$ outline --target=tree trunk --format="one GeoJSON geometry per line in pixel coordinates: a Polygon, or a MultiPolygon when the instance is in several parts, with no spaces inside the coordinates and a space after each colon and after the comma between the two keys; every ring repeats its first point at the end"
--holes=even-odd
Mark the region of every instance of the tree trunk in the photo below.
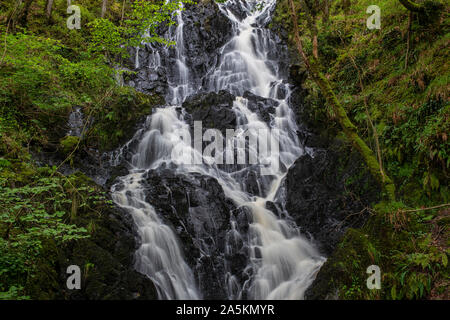
{"type": "MultiPolygon", "coordinates": [[[[317,60],[318,58],[318,31],[316,23],[316,16],[314,12],[310,8],[305,0],[301,0],[301,3],[303,7],[306,14],[306,19],[307,23],[312,35],[313,55],[317,60]]],[[[315,5],[317,6],[318,4],[316,1],[315,5]]]]}
{"type": "Polygon", "coordinates": [[[338,121],[342,128],[345,135],[362,156],[372,176],[378,181],[389,200],[395,200],[395,186],[392,180],[382,170],[372,150],[367,145],[362,138],[358,135],[356,126],[349,119],[345,110],[337,98],[328,79],[320,72],[321,68],[319,60],[316,58],[309,59],[303,48],[302,41],[299,34],[298,21],[296,10],[293,0],[289,0],[294,29],[294,35],[297,49],[302,57],[309,72],[313,79],[319,87],[323,96],[332,108],[338,121]]]}
{"type": "Polygon", "coordinates": [[[328,23],[329,19],[330,11],[330,0],[324,0],[323,11],[323,21],[324,23],[328,23]]]}
{"type": "Polygon", "coordinates": [[[54,0],[47,0],[46,11],[46,15],[49,20],[51,17],[52,11],[54,0]]]}
{"type": "Polygon", "coordinates": [[[410,0],[399,0],[402,5],[412,13],[416,13],[418,16],[420,25],[432,25],[439,26],[441,22],[440,22],[443,12],[445,12],[444,4],[441,2],[432,0],[424,2],[424,4],[418,4],[410,0]]]}
{"type": "Polygon", "coordinates": [[[104,18],[106,14],[107,6],[107,0],[103,0],[102,6],[101,17],[102,18],[104,18]]]}
{"type": "Polygon", "coordinates": [[[313,36],[313,55],[315,59],[318,59],[318,36],[319,35],[315,34],[313,36]]]}
{"type": "Polygon", "coordinates": [[[15,5],[13,6],[8,14],[6,22],[7,29],[6,32],[8,32],[8,29],[11,28],[11,30],[14,30],[14,26],[17,20],[17,16],[18,18],[20,14],[19,12],[21,4],[22,6],[23,0],[17,0],[15,5]]]}
{"type": "Polygon", "coordinates": [[[410,0],[399,0],[402,5],[409,10],[413,12],[415,12],[420,13],[424,11],[424,7],[421,5],[414,2],[410,0]]]}
{"type": "Polygon", "coordinates": [[[121,25],[123,21],[124,20],[125,8],[125,1],[127,0],[123,0],[122,6],[121,21],[121,25]]]}

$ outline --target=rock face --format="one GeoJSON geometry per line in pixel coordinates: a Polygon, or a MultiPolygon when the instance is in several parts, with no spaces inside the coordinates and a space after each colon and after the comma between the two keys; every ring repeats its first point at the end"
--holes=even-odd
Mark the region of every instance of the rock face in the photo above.
{"type": "MultiPolygon", "coordinates": [[[[304,146],[310,149],[314,156],[308,154],[301,156],[288,171],[285,182],[286,202],[286,208],[304,234],[308,236],[316,243],[322,254],[328,257],[333,253],[349,228],[359,228],[366,222],[370,214],[367,209],[369,205],[378,201],[380,193],[378,184],[365,168],[365,164],[359,153],[343,141],[336,138],[341,129],[334,123],[328,119],[325,111],[313,105],[326,105],[325,101],[317,99],[313,103],[309,91],[303,88],[303,84],[308,77],[308,73],[293,42],[289,40],[289,27],[284,22],[285,2],[279,1],[270,27],[285,43],[289,44],[289,81],[293,86],[290,101],[297,118],[299,129],[298,135],[304,146]]],[[[331,286],[327,282],[327,270],[320,270],[316,279],[304,296],[308,299],[314,299],[334,296],[331,286]],[[325,294],[317,295],[318,291],[325,294]]]]}
{"type": "Polygon", "coordinates": [[[275,115],[275,109],[278,105],[277,101],[267,98],[263,98],[256,95],[248,91],[244,93],[243,97],[249,101],[247,105],[249,109],[253,112],[257,113],[262,120],[268,124],[270,123],[271,119],[271,115],[275,115]]]}
{"type": "Polygon", "coordinates": [[[199,1],[199,4],[190,6],[183,13],[183,19],[185,23],[183,31],[184,39],[188,40],[188,44],[185,48],[187,57],[187,64],[195,74],[195,78],[199,79],[204,75],[217,63],[218,51],[231,38],[232,32],[232,26],[230,20],[222,14],[214,0],[199,1]]]}
{"type": "Polygon", "coordinates": [[[286,208],[305,234],[309,235],[318,245],[322,253],[326,255],[331,254],[348,227],[356,228],[361,227],[366,220],[369,213],[365,208],[372,202],[376,200],[377,186],[369,174],[365,171],[360,158],[355,152],[344,157],[336,151],[330,150],[318,149],[313,159],[310,155],[305,155],[298,159],[290,169],[286,178],[287,199],[286,208]]]}
{"type": "MultiPolygon", "coordinates": [[[[230,40],[232,33],[232,23],[221,12],[214,0],[206,0],[195,4],[186,6],[186,10],[182,11],[183,25],[182,36],[184,43],[184,51],[185,63],[190,72],[189,84],[194,87],[201,87],[203,79],[210,69],[216,65],[220,48],[230,40]]],[[[143,48],[135,49],[130,49],[130,57],[127,67],[138,73],[128,76],[125,80],[126,84],[134,87],[140,91],[149,94],[155,93],[164,95],[168,93],[168,82],[179,83],[178,74],[173,70],[177,63],[177,53],[174,46],[167,48],[157,44],[146,44],[143,48]]],[[[176,25],[170,27],[170,35],[175,38],[176,25]]],[[[168,30],[161,30],[161,34],[168,30]]]]}
{"type": "MultiPolygon", "coordinates": [[[[125,81],[127,85],[134,87],[141,92],[152,95],[153,94],[158,94],[165,95],[168,89],[167,78],[167,74],[164,68],[157,67],[151,69],[146,66],[148,65],[143,65],[144,67],[140,68],[139,66],[137,73],[133,75],[126,76],[125,81]]],[[[138,54],[140,63],[148,63],[148,57],[150,54],[148,50],[153,50],[147,46],[143,49],[140,49],[138,54]]],[[[136,55],[136,51],[134,51],[134,55],[136,55]]]]}
{"type": "MultiPolygon", "coordinates": [[[[209,93],[200,93],[190,97],[181,105],[188,112],[187,119],[193,126],[193,121],[202,121],[204,128],[214,128],[220,130],[225,137],[226,129],[234,129],[237,123],[236,114],[232,109],[236,97],[227,91],[223,90],[217,93],[213,92],[209,93]]],[[[271,115],[275,115],[275,109],[278,105],[277,101],[267,98],[262,98],[248,91],[244,93],[243,98],[247,99],[247,107],[253,112],[257,113],[262,120],[269,124],[272,118],[271,115]]]]}
{"type": "Polygon", "coordinates": [[[232,109],[235,98],[236,97],[226,91],[221,91],[218,93],[206,93],[208,94],[201,93],[190,97],[183,103],[182,107],[188,112],[187,119],[193,127],[193,121],[202,121],[203,127],[205,129],[212,128],[220,130],[225,137],[226,129],[234,129],[236,126],[236,114],[232,109]]]}
{"type": "Polygon", "coordinates": [[[242,272],[248,259],[238,252],[234,254],[226,254],[227,239],[230,228],[230,215],[237,210],[231,201],[225,197],[223,190],[217,181],[213,178],[194,173],[188,176],[177,175],[171,170],[164,168],[160,168],[146,173],[145,181],[146,201],[152,204],[168,225],[172,226],[179,238],[187,262],[197,276],[200,289],[206,299],[228,299],[225,291],[226,275],[225,264],[232,265],[233,270],[242,272]]]}
{"type": "MultiPolygon", "coordinates": [[[[138,246],[135,236],[135,231],[131,217],[125,212],[117,208],[112,208],[108,211],[103,211],[104,217],[82,217],[78,219],[95,221],[95,231],[90,238],[81,240],[71,245],[63,247],[60,251],[58,264],[62,267],[59,274],[61,284],[65,284],[68,276],[65,269],[70,265],[76,265],[81,268],[82,276],[81,290],[70,290],[65,287],[60,291],[57,298],[61,298],[73,300],[106,300],[157,299],[156,290],[151,280],[134,270],[134,254],[138,246]]],[[[88,221],[77,221],[77,224],[84,224],[88,221]]]]}
{"type": "MultiPolygon", "coordinates": [[[[37,275],[30,279],[29,291],[32,298],[40,300],[113,300],[157,299],[156,288],[150,279],[136,271],[134,267],[134,256],[139,244],[135,236],[136,232],[131,216],[126,212],[107,203],[97,204],[95,210],[86,206],[80,206],[70,218],[70,223],[88,230],[90,237],[73,241],[69,241],[57,246],[51,238],[43,242],[42,260],[36,264],[37,275]],[[80,289],[68,289],[67,280],[72,275],[67,273],[67,268],[72,265],[80,267],[80,289]]],[[[76,186],[80,185],[94,189],[98,188],[94,182],[81,173],[76,173],[77,179],[76,186]]]]}
{"type": "MultiPolygon", "coordinates": [[[[281,72],[294,84],[290,101],[298,117],[300,141],[312,151],[313,157],[307,154],[298,159],[287,173],[284,184],[285,203],[268,203],[267,208],[278,214],[285,209],[305,234],[315,241],[323,254],[330,255],[348,227],[361,227],[369,213],[363,209],[376,199],[377,187],[365,170],[357,153],[348,151],[337,139],[323,138],[326,125],[317,123],[304,100],[308,93],[301,86],[307,75],[299,62],[289,58],[288,49],[281,52],[271,51],[268,59],[277,62],[281,72]]],[[[228,299],[226,289],[231,273],[241,285],[252,275],[248,269],[249,250],[246,239],[251,216],[246,208],[238,208],[227,198],[216,179],[196,173],[185,175],[177,174],[175,168],[160,168],[146,172],[144,184],[147,202],[151,204],[166,223],[173,228],[178,237],[187,262],[193,270],[204,299],[228,299]]],[[[63,296],[75,299],[130,299],[137,298],[152,299],[156,298],[155,288],[149,279],[133,270],[133,258],[137,245],[131,220],[124,212],[111,209],[110,214],[98,221],[98,228],[92,241],[83,241],[73,247],[66,248],[60,260],[61,271],[58,277],[65,277],[64,265],[92,263],[96,267],[89,271],[83,291],[75,292],[64,290],[63,296]]],[[[205,78],[209,70],[217,64],[218,50],[230,40],[232,26],[229,20],[222,14],[214,1],[207,0],[183,12],[183,30],[185,63],[190,72],[189,83],[195,87],[206,87],[205,78]]],[[[177,73],[172,70],[177,58],[174,49],[164,49],[155,45],[147,45],[137,52],[132,50],[129,67],[137,73],[126,78],[126,83],[145,93],[167,95],[169,82],[177,80],[177,73]]],[[[185,119],[193,126],[193,121],[202,121],[204,130],[211,128],[219,129],[225,136],[225,130],[235,128],[238,120],[233,109],[236,96],[226,91],[206,93],[202,92],[186,99],[182,106],[186,110],[185,119]]],[[[245,91],[244,97],[250,110],[257,112],[266,123],[270,123],[278,105],[277,101],[260,97],[245,91]]],[[[268,190],[262,190],[258,182],[265,178],[254,172],[238,173],[239,166],[233,166],[224,169],[239,177],[242,189],[252,195],[265,196],[268,190]]],[[[107,167],[109,182],[101,182],[109,186],[114,176],[127,174],[123,164],[130,160],[139,140],[140,134],[138,130],[134,139],[122,148],[122,163],[114,170],[107,167]]],[[[281,43],[279,37],[273,35],[273,43],[281,43]]],[[[278,92],[283,99],[287,92],[278,92]]]]}

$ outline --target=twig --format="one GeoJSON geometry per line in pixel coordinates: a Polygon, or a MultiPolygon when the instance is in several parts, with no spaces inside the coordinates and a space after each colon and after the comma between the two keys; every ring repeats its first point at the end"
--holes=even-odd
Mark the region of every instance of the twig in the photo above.
{"type": "MultiPolygon", "coordinates": [[[[59,176],[60,176],[66,180],[72,187],[75,192],[79,195],[82,200],[84,198],[78,190],[67,177],[68,176],[63,175],[63,174],[58,172],[59,176]]],[[[99,217],[100,215],[101,217],[101,212],[97,211],[98,210],[91,208],[88,204],[84,204],[88,207],[87,208],[97,213],[99,217]]]]}
{"type": "Polygon", "coordinates": [[[422,211],[426,211],[436,209],[447,207],[449,207],[450,205],[450,203],[446,203],[448,204],[443,204],[431,207],[425,208],[416,209],[408,210],[399,210],[405,213],[410,213],[422,211]]]}
{"type": "MultiPolygon", "coordinates": [[[[79,139],[76,145],[70,154],[64,159],[51,176],[51,177],[57,172],[59,168],[61,168],[64,163],[69,160],[79,147],[80,144],[82,140],[83,139],[79,139]]],[[[81,132],[81,135],[82,137],[85,133],[88,123],[90,123],[94,109],[95,108],[92,108],[85,123],[81,132]]],[[[99,103],[101,103],[112,91],[113,87],[110,87],[108,91],[105,94],[100,100],[99,103]]]]}
{"type": "MultiPolygon", "coordinates": [[[[82,139],[79,139],[78,143],[72,151],[66,158],[55,170],[50,176],[51,179],[56,173],[59,173],[58,170],[75,152],[78,148],[80,144],[81,140],[82,139]]],[[[94,110],[93,108],[89,114],[87,121],[85,123],[81,134],[84,134],[85,131],[88,123],[89,123],[94,110]]],[[[114,87],[110,87],[108,91],[102,97],[99,101],[100,104],[111,92],[113,88],[114,87]]],[[[13,223],[11,222],[7,228],[5,235],[5,237],[9,237],[10,228],[11,228],[13,223]]],[[[21,216],[23,210],[23,206],[15,216],[15,220],[21,216]]],[[[30,201],[38,194],[36,193],[31,196],[30,201]]],[[[37,183],[37,182],[34,183],[30,185],[33,185],[37,183]]]]}
{"type": "Polygon", "coordinates": [[[3,64],[3,61],[6,54],[7,48],[7,37],[9,29],[10,24],[17,10],[21,3],[21,1],[19,1],[15,7],[9,19],[8,20],[7,27],[5,31],[4,45],[4,49],[1,60],[0,61],[0,65],[3,64]]]}
{"type": "Polygon", "coordinates": [[[124,18],[125,8],[125,4],[126,0],[123,0],[122,7],[121,19],[120,24],[122,25],[124,18]]]}
{"type": "Polygon", "coordinates": [[[364,94],[365,89],[364,86],[360,70],[357,65],[353,57],[350,53],[349,56],[354,66],[358,73],[359,82],[364,103],[365,107],[365,111],[372,129],[375,140],[377,156],[379,164],[381,174],[384,180],[385,177],[382,160],[381,149],[380,147],[378,134],[369,112],[367,98],[364,94]]]}
{"type": "Polygon", "coordinates": [[[407,47],[405,59],[405,70],[407,69],[409,56],[410,46],[410,35],[411,31],[412,19],[413,12],[410,11],[409,13],[408,24],[407,42],[407,47]]]}
{"type": "Polygon", "coordinates": [[[298,20],[298,19],[295,6],[292,0],[289,0],[290,5],[292,10],[291,11],[292,18],[293,22],[294,31],[295,41],[296,42],[298,51],[301,53],[303,60],[305,64],[309,70],[311,69],[309,60],[304,51],[302,41],[299,35],[298,20]]]}

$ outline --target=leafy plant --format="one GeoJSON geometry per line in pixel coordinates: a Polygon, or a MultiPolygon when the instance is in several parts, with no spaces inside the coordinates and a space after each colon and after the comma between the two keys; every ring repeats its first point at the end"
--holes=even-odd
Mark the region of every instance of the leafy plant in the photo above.
{"type": "Polygon", "coordinates": [[[168,45],[172,45],[174,41],[170,41],[158,35],[157,28],[163,25],[168,27],[174,24],[173,15],[175,11],[182,10],[185,3],[193,3],[189,0],[160,1],[154,2],[139,0],[131,3],[131,11],[127,16],[123,24],[118,25],[107,19],[97,19],[90,23],[91,33],[92,37],[89,48],[90,52],[97,52],[104,53],[107,57],[109,61],[119,60],[128,56],[128,49],[131,47],[141,47],[143,42],[151,43],[156,42],[168,45]]]}
{"type": "Polygon", "coordinates": [[[43,168],[36,169],[30,168],[35,176],[19,186],[16,179],[15,185],[11,186],[8,180],[0,179],[0,201],[1,205],[0,218],[0,298],[20,297],[19,293],[38,270],[38,262],[41,258],[41,253],[48,241],[54,242],[56,246],[71,241],[75,241],[89,237],[87,229],[71,223],[77,211],[86,208],[93,211],[99,205],[112,203],[104,195],[95,188],[84,183],[78,175],[66,177],[56,173],[55,168],[43,168]]]}

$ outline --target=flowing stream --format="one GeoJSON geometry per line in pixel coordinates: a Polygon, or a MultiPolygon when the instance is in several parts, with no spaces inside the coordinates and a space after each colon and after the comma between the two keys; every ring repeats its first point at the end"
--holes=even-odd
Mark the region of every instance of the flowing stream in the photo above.
{"type": "MultiPolygon", "coordinates": [[[[277,45],[269,36],[269,31],[263,27],[270,21],[276,0],[256,1],[230,0],[219,6],[222,13],[233,23],[233,38],[221,48],[217,65],[205,75],[203,91],[215,92],[226,90],[236,96],[233,108],[237,118],[237,130],[271,130],[278,144],[276,148],[271,144],[269,154],[260,154],[253,148],[247,148],[248,152],[258,160],[256,165],[249,165],[242,167],[219,166],[209,162],[190,142],[180,136],[179,131],[189,132],[189,125],[179,110],[182,102],[189,96],[197,92],[185,60],[183,32],[184,23],[181,12],[177,15],[178,25],[169,31],[176,44],[176,75],[170,83],[166,107],[157,109],[149,118],[131,162],[132,167],[128,175],[112,188],[112,195],[116,204],[130,212],[136,224],[141,245],[136,254],[136,269],[151,278],[156,285],[160,299],[199,299],[203,297],[196,283],[194,272],[184,260],[181,246],[175,232],[166,225],[150,203],[146,202],[141,182],[146,171],[156,169],[163,164],[170,165],[180,176],[196,173],[216,178],[227,197],[239,208],[247,208],[251,213],[252,219],[246,237],[233,228],[228,233],[226,251],[233,251],[232,243],[239,240],[248,243],[248,261],[249,279],[241,284],[228,269],[225,284],[229,299],[301,299],[325,260],[308,240],[301,235],[291,219],[282,219],[266,208],[266,202],[283,201],[280,189],[288,169],[298,157],[309,151],[302,148],[297,136],[297,126],[295,116],[289,106],[290,87],[278,73],[278,61],[270,56],[270,48],[277,45]],[[277,106],[269,124],[248,108],[248,100],[242,97],[247,90],[260,97],[276,100],[277,106]],[[249,192],[241,178],[248,170],[257,173],[259,190],[257,194],[249,192]],[[191,157],[197,160],[195,164],[188,164],[191,157]],[[232,13],[240,11],[239,17],[232,13]],[[261,176],[262,168],[267,172],[261,176]]],[[[162,62],[156,50],[152,55],[150,67],[155,67],[162,62]]],[[[242,137],[235,136],[231,146],[236,145],[242,137]]],[[[229,223],[234,227],[237,222],[233,220],[229,223]]],[[[139,65],[138,55],[135,64],[139,65]]]]}

